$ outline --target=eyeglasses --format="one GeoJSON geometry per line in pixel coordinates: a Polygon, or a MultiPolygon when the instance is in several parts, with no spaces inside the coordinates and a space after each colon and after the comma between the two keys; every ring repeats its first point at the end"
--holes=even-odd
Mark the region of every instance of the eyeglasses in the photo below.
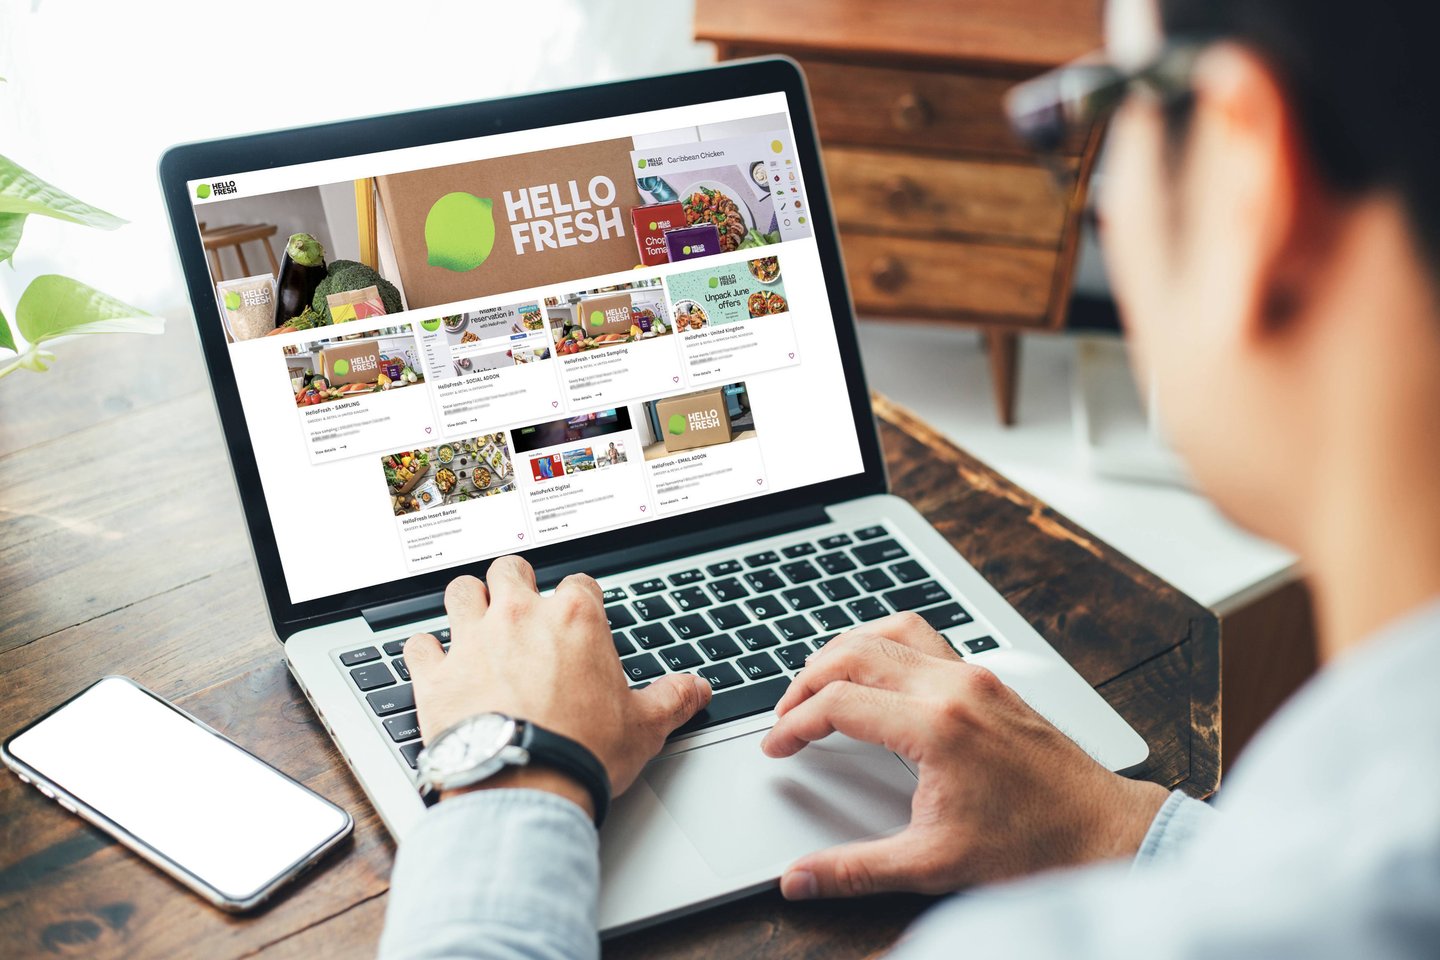
{"type": "Polygon", "coordinates": [[[1207,44],[1199,41],[1171,42],[1154,59],[1139,69],[1121,69],[1094,55],[1078,60],[1011,88],[1004,104],[1013,131],[1036,151],[1048,155],[1056,154],[1073,135],[1110,116],[1137,88],[1150,91],[1171,107],[1189,103],[1191,96],[1190,79],[1196,59],[1207,44]]]}

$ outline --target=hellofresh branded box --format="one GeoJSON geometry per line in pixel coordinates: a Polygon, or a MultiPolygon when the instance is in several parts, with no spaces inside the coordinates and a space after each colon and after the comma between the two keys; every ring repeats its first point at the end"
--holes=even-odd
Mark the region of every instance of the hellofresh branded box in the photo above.
{"type": "Polygon", "coordinates": [[[644,205],[630,210],[637,245],[642,265],[653,266],[670,262],[664,236],[666,232],[688,226],[683,206],[679,201],[644,205]]]}
{"type": "Polygon", "coordinates": [[[380,357],[377,341],[370,340],[350,343],[337,343],[326,346],[321,352],[322,375],[333,386],[376,381],[380,371],[380,357]]]}
{"type": "Polygon", "coordinates": [[[627,334],[632,324],[631,297],[628,293],[587,298],[577,305],[578,320],[587,337],[596,337],[605,334],[627,334]]]}
{"type": "Polygon", "coordinates": [[[723,388],[712,389],[668,398],[657,403],[656,410],[666,450],[671,452],[730,442],[733,436],[723,388]]]}

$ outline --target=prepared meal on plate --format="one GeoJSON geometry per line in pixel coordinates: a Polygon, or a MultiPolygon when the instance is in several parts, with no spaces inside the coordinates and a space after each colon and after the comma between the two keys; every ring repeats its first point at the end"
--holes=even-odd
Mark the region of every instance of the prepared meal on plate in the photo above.
{"type": "Polygon", "coordinates": [[[761,283],[771,283],[778,279],[780,273],[778,261],[778,257],[770,256],[749,261],[747,267],[752,276],[761,283]]]}
{"type": "Polygon", "coordinates": [[[675,323],[677,331],[682,332],[701,329],[708,322],[708,315],[698,304],[690,300],[681,300],[676,305],[675,323]]]}
{"type": "Polygon", "coordinates": [[[721,247],[726,253],[737,249],[748,231],[743,217],[734,200],[721,191],[707,187],[700,187],[681,201],[685,210],[687,223],[691,225],[712,224],[719,230],[721,247]]]}
{"type": "Polygon", "coordinates": [[[467,331],[460,337],[460,343],[471,343],[478,342],[481,338],[471,331],[467,331]]]}
{"type": "Polygon", "coordinates": [[[454,488],[458,481],[456,474],[449,469],[443,467],[436,472],[435,478],[436,483],[440,490],[443,494],[449,494],[454,488]]]}
{"type": "Polygon", "coordinates": [[[482,467],[475,471],[474,479],[477,487],[482,488],[486,487],[490,484],[492,477],[491,471],[487,468],[482,467]]]}
{"type": "Polygon", "coordinates": [[[439,446],[436,452],[437,458],[441,464],[449,464],[455,459],[455,450],[453,446],[447,443],[439,446]]]}
{"type": "Polygon", "coordinates": [[[768,300],[766,293],[760,292],[749,295],[747,304],[750,317],[760,317],[768,315],[769,311],[768,300]]]}
{"type": "Polygon", "coordinates": [[[771,293],[766,294],[768,313],[775,314],[785,312],[789,309],[785,297],[777,293],[771,293]]]}
{"type": "Polygon", "coordinates": [[[450,315],[442,318],[447,330],[451,332],[458,332],[465,324],[465,319],[463,315],[450,315]]]}

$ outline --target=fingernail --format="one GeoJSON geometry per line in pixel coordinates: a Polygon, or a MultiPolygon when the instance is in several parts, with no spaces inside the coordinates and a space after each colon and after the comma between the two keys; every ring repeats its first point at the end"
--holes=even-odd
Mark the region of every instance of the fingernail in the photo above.
{"type": "Polygon", "coordinates": [[[788,900],[799,900],[812,899],[818,896],[818,885],[815,875],[809,871],[797,870],[788,873],[783,876],[781,886],[782,895],[788,900]]]}

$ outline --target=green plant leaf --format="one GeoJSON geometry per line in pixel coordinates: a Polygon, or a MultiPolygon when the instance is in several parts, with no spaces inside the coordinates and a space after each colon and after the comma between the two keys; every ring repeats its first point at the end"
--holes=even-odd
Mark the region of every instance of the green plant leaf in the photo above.
{"type": "Polygon", "coordinates": [[[2,312],[0,312],[0,346],[13,352],[19,352],[15,342],[7,320],[2,312]]]}
{"type": "Polygon", "coordinates": [[[157,334],[163,332],[164,321],[71,278],[55,275],[43,275],[34,279],[24,291],[16,308],[16,324],[21,334],[32,346],[65,335],[109,333],[138,333],[157,334]]]}
{"type": "Polygon", "coordinates": [[[0,213],[0,263],[12,261],[14,252],[20,240],[27,214],[20,213],[0,213]]]}
{"type": "Polygon", "coordinates": [[[114,229],[124,224],[124,220],[78,199],[37,177],[4,156],[0,156],[0,213],[38,214],[102,229],[114,229]]]}

